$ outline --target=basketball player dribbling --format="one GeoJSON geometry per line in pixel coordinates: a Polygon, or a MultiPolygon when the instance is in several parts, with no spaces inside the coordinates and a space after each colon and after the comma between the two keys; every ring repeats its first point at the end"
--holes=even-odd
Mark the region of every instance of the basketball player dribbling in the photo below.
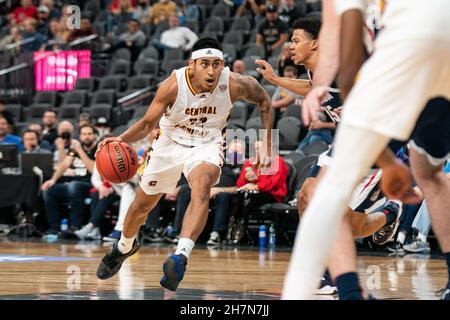
{"type": "MultiPolygon", "coordinates": [[[[362,68],[359,78],[344,104],[344,112],[335,142],[333,161],[310,202],[299,230],[285,283],[283,299],[307,299],[312,296],[336,238],[339,224],[347,201],[354,187],[385,147],[391,138],[402,140],[408,139],[419,117],[442,123],[447,120],[447,127],[439,126],[438,130],[433,131],[429,123],[428,130],[436,139],[440,135],[448,135],[449,101],[433,108],[428,108],[421,114],[428,100],[438,96],[450,99],[450,62],[448,58],[450,51],[449,20],[446,16],[450,6],[446,0],[436,0],[426,4],[418,0],[410,1],[400,0],[388,2],[384,16],[385,28],[377,39],[375,52],[362,68]],[[445,117],[436,118],[435,114],[429,114],[430,110],[440,110],[445,117]]],[[[449,143],[443,143],[438,151],[431,143],[433,137],[423,133],[425,124],[418,133],[413,133],[411,164],[416,181],[430,203],[430,214],[448,266],[450,250],[448,214],[445,209],[449,207],[450,184],[439,171],[450,151],[449,143]]],[[[353,7],[359,10],[367,5],[365,1],[341,1],[334,1],[338,14],[353,7]]],[[[315,118],[315,110],[304,108],[304,119],[315,118]]],[[[395,183],[385,185],[392,189],[383,189],[388,194],[394,192],[395,183]]],[[[444,300],[450,291],[447,284],[444,300]]]]}
{"type": "Polygon", "coordinates": [[[156,205],[163,194],[174,189],[183,172],[192,188],[190,203],[184,218],[176,252],[167,258],[163,266],[164,275],[159,283],[165,288],[175,291],[183,278],[187,262],[195,244],[207,221],[211,187],[218,182],[223,162],[223,154],[225,143],[224,134],[234,100],[241,99],[257,105],[259,109],[263,127],[265,128],[264,145],[260,162],[260,170],[271,166],[271,138],[272,118],[270,97],[255,78],[234,73],[224,66],[222,45],[216,39],[204,38],[197,41],[193,47],[188,66],[174,71],[160,86],[145,116],[131,127],[119,137],[106,139],[98,148],[112,141],[123,141],[127,143],[142,139],[159,124],[163,134],[152,146],[151,159],[143,174],[136,192],[136,197],[127,214],[121,238],[103,258],[97,270],[97,278],[108,279],[118,272],[123,262],[138,251],[139,245],[135,238],[141,225],[145,223],[148,214],[156,205]]]}

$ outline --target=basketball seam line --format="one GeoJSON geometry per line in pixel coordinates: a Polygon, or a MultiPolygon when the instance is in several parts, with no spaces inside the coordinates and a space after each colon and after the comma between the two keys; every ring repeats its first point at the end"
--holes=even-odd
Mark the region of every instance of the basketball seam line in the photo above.
{"type": "Polygon", "coordinates": [[[112,144],[108,144],[108,156],[110,160],[112,167],[119,181],[121,181],[121,179],[116,170],[114,166],[113,159],[112,161],[110,153],[109,150],[110,152],[109,146],[112,144]]]}

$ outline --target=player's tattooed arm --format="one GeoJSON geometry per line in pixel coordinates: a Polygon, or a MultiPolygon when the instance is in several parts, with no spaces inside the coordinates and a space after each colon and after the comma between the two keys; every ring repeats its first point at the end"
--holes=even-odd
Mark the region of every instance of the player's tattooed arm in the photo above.
{"type": "Polygon", "coordinates": [[[260,111],[261,119],[263,125],[265,129],[272,129],[273,121],[272,113],[271,108],[271,99],[269,95],[259,83],[255,78],[248,76],[237,75],[236,79],[237,81],[237,98],[257,105],[260,111]]]}
{"type": "Polygon", "coordinates": [[[261,120],[263,126],[266,130],[265,139],[265,144],[267,148],[267,155],[271,156],[272,147],[272,143],[271,131],[273,124],[273,114],[271,108],[271,99],[269,95],[254,77],[246,76],[236,74],[237,95],[237,99],[241,99],[256,105],[259,108],[261,120]]]}

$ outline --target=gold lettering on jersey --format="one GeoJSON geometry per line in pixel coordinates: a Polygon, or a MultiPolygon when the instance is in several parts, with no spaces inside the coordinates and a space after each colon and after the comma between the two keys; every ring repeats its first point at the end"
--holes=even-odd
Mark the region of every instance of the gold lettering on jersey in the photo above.
{"type": "Polygon", "coordinates": [[[208,135],[209,133],[209,131],[205,130],[191,128],[185,125],[180,124],[176,124],[178,125],[175,125],[175,128],[181,129],[183,131],[191,135],[200,136],[202,137],[208,135]]]}
{"type": "Polygon", "coordinates": [[[204,106],[205,107],[190,108],[186,108],[185,110],[185,114],[188,115],[195,116],[205,114],[217,114],[217,109],[216,107],[212,107],[204,106]]]}

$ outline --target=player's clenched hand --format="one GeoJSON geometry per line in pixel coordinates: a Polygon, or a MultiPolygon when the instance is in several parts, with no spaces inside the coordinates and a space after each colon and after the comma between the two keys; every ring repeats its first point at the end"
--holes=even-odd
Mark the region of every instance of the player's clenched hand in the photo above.
{"type": "Polygon", "coordinates": [[[307,95],[302,103],[302,117],[305,127],[311,122],[318,120],[318,116],[317,114],[321,109],[321,105],[324,100],[329,97],[328,87],[324,86],[319,86],[311,89],[307,95]]]}
{"type": "Polygon", "coordinates": [[[107,144],[113,142],[122,142],[122,139],[119,137],[110,137],[103,139],[98,145],[95,157],[96,155],[97,157],[97,153],[107,144]]]}
{"type": "Polygon", "coordinates": [[[396,159],[396,161],[391,164],[382,167],[383,173],[381,181],[381,188],[384,194],[390,199],[397,199],[402,201],[406,203],[413,204],[420,202],[420,196],[415,193],[412,186],[412,177],[409,168],[400,161],[401,160],[396,159]]]}
{"type": "Polygon", "coordinates": [[[257,59],[259,60],[255,60],[255,63],[261,66],[263,68],[256,68],[256,71],[262,75],[266,80],[271,81],[276,77],[276,75],[272,67],[267,61],[257,59]]]}

